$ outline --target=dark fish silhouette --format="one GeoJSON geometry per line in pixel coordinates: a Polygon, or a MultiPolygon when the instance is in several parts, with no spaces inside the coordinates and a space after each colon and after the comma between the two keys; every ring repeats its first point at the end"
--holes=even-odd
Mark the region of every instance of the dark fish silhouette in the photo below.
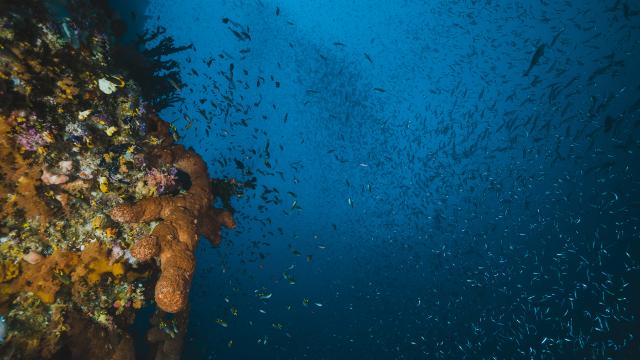
{"type": "Polygon", "coordinates": [[[528,76],[530,72],[533,68],[539,61],[542,56],[544,55],[545,45],[546,44],[541,44],[536,50],[532,58],[529,66],[527,70],[524,74],[524,76],[528,76]]]}
{"type": "Polygon", "coordinates": [[[553,47],[559,38],[561,34],[565,31],[565,28],[563,28],[555,35],[550,44],[550,47],[553,47]]]}
{"type": "Polygon", "coordinates": [[[236,38],[242,41],[246,40],[245,39],[243,35],[237,31],[232,29],[229,29],[234,35],[236,38]]]}
{"type": "Polygon", "coordinates": [[[614,122],[614,118],[610,116],[606,116],[604,126],[604,132],[607,133],[613,128],[614,122]]]}

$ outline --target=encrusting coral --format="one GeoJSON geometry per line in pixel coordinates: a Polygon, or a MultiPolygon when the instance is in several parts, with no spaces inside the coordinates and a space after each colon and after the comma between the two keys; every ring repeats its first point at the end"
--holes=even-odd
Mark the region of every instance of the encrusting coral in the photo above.
{"type": "Polygon", "coordinates": [[[37,179],[40,175],[39,164],[38,160],[27,159],[23,156],[23,152],[17,151],[18,147],[16,143],[12,141],[10,134],[12,128],[21,117],[19,112],[14,112],[10,116],[0,115],[0,160],[0,172],[4,177],[4,181],[0,182],[0,194],[6,194],[7,198],[0,202],[0,218],[5,218],[14,213],[18,207],[17,204],[21,204],[26,216],[32,218],[39,218],[41,223],[45,223],[51,215],[51,211],[37,195],[37,179]]]}

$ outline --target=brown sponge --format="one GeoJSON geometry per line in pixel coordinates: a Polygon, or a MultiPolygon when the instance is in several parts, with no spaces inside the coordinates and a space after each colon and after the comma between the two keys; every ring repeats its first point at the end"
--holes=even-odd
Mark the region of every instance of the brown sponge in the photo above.
{"type": "Polygon", "coordinates": [[[225,226],[231,228],[235,226],[231,213],[224,210],[211,208],[213,199],[206,164],[196,153],[181,146],[172,144],[156,150],[154,156],[164,162],[171,162],[175,167],[189,175],[191,186],[186,192],[178,195],[147,198],[132,204],[122,204],[113,208],[110,213],[111,218],[119,222],[126,223],[145,222],[161,220],[149,236],[139,239],[131,248],[131,254],[142,262],[158,256],[160,260],[161,274],[155,286],[155,299],[158,306],[166,312],[175,313],[186,308],[190,286],[195,267],[195,259],[193,254],[197,244],[199,234],[204,235],[216,247],[220,242],[220,227],[225,226]]]}

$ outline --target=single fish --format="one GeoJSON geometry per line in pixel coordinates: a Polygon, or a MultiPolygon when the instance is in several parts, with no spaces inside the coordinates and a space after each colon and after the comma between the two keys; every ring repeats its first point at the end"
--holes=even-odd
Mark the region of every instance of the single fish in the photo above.
{"type": "Polygon", "coordinates": [[[555,43],[556,43],[560,36],[565,30],[565,28],[563,28],[555,35],[550,44],[550,47],[553,47],[555,43]]]}
{"type": "Polygon", "coordinates": [[[0,343],[1,345],[4,341],[7,331],[6,321],[5,321],[4,317],[0,315],[0,343]]]}
{"type": "Polygon", "coordinates": [[[546,45],[545,44],[541,44],[536,50],[531,60],[530,64],[528,68],[524,74],[525,77],[529,75],[530,72],[533,68],[539,61],[544,54],[545,47],[546,45]]]}
{"type": "Polygon", "coordinates": [[[295,278],[291,275],[285,272],[282,275],[285,280],[287,280],[288,283],[292,285],[296,283],[295,280],[295,278]]]}
{"type": "Polygon", "coordinates": [[[181,88],[174,80],[170,79],[168,79],[168,82],[178,91],[182,90],[181,89],[181,88]]]}
{"type": "Polygon", "coordinates": [[[246,40],[244,36],[244,35],[237,31],[229,28],[229,29],[238,40],[242,41],[246,40]]]}
{"type": "Polygon", "coordinates": [[[292,211],[293,210],[295,209],[302,210],[302,207],[299,206],[297,202],[297,200],[294,200],[291,206],[292,211]]]}

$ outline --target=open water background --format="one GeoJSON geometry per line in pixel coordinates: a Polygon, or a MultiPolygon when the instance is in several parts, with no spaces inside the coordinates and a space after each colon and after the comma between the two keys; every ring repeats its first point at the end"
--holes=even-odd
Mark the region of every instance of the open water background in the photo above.
{"type": "Polygon", "coordinates": [[[198,250],[198,266],[191,294],[191,317],[184,358],[344,359],[491,358],[632,358],[639,355],[640,163],[640,5],[633,1],[336,1],[150,0],[137,21],[148,27],[164,26],[178,44],[194,43],[195,50],[177,54],[187,87],[182,90],[185,102],[160,114],[177,125],[185,144],[192,146],[208,161],[212,177],[257,178],[257,188],[234,200],[238,229],[225,232],[222,247],[213,250],[204,240],[198,250]],[[544,52],[527,76],[523,76],[543,43],[544,52]]]}

